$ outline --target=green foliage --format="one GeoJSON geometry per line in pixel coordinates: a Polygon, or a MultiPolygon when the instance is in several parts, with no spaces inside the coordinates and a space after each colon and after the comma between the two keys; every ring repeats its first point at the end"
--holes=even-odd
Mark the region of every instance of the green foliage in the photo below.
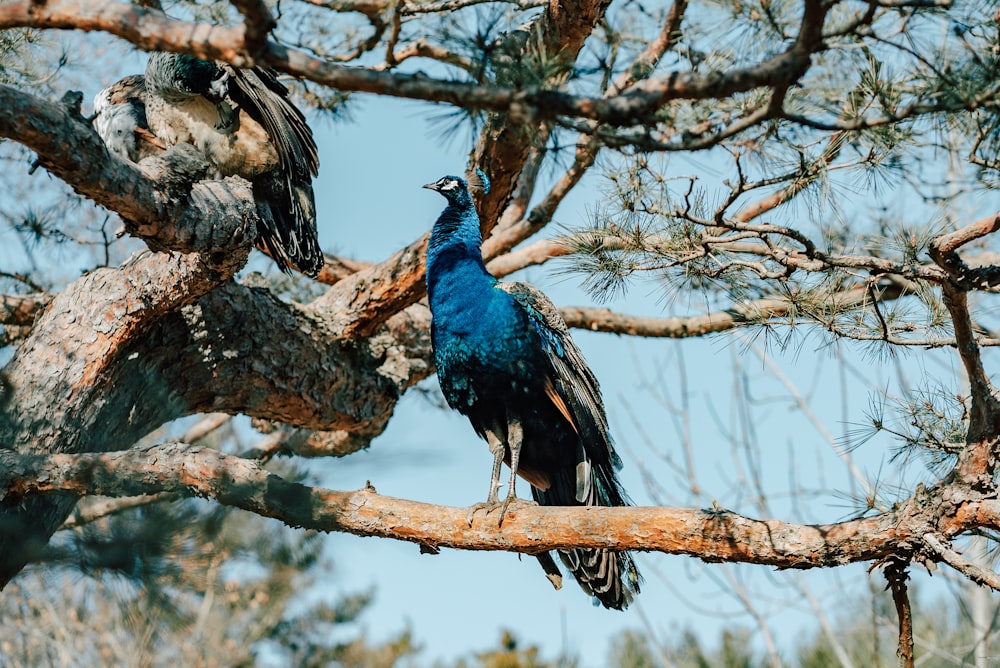
{"type": "Polygon", "coordinates": [[[87,524],[55,543],[47,564],[19,577],[0,601],[0,612],[7,630],[1,653],[12,665],[254,666],[264,657],[286,665],[388,667],[420,650],[407,630],[385,642],[372,644],[362,635],[349,639],[343,628],[359,619],[372,599],[372,592],[349,594],[336,601],[304,601],[301,595],[320,579],[328,579],[331,566],[322,556],[322,536],[312,532],[299,532],[267,519],[195,501],[161,502],[126,510],[87,524]],[[36,643],[37,634],[56,639],[51,643],[36,643]],[[72,654],[73,663],[60,658],[72,654]]]}
{"type": "Polygon", "coordinates": [[[617,668],[650,668],[654,666],[672,665],[678,668],[751,668],[766,665],[765,661],[756,659],[750,643],[751,635],[745,628],[723,629],[720,635],[718,646],[713,649],[706,649],[695,633],[689,629],[684,631],[668,646],[655,647],[646,636],[634,631],[627,631],[613,640],[609,652],[608,665],[617,668]]]}
{"type": "Polygon", "coordinates": [[[567,657],[561,657],[554,660],[547,660],[542,657],[541,649],[536,645],[525,645],[521,643],[514,633],[504,628],[501,632],[497,647],[477,653],[471,658],[462,658],[451,664],[434,664],[439,668],[576,668],[576,661],[567,657]]]}
{"type": "MultiPolygon", "coordinates": [[[[43,86],[46,78],[52,73],[42,69],[42,65],[51,66],[53,60],[49,57],[52,44],[43,38],[40,32],[29,29],[0,30],[0,84],[28,86],[43,86]]],[[[56,59],[57,69],[65,62],[65,56],[56,59]]]]}
{"type": "MultiPolygon", "coordinates": [[[[607,132],[632,144],[604,163],[607,187],[586,228],[568,233],[571,269],[598,298],[621,294],[633,279],[650,275],[663,285],[666,298],[720,310],[762,299],[785,299],[789,307],[778,317],[745,318],[745,325],[774,330],[810,324],[826,333],[826,340],[857,339],[875,357],[890,356],[903,347],[950,345],[953,336],[941,300],[914,268],[927,264],[930,239],[989,210],[977,188],[994,187],[999,130],[996,99],[1000,47],[991,5],[973,0],[948,6],[877,10],[868,29],[854,29],[859,14],[845,5],[834,10],[825,27],[824,46],[799,84],[782,93],[779,112],[772,110],[765,121],[742,126],[740,121],[775,104],[769,90],[762,88],[710,101],[672,103],[653,141],[650,134],[623,129],[607,132]],[[658,160],[653,155],[685,149],[708,149],[702,158],[658,160]]],[[[676,71],[679,60],[694,71],[749,66],[788,47],[801,22],[802,3],[719,1],[687,11],[682,46],[664,66],[676,71]]],[[[627,44],[622,36],[608,37],[608,45],[627,44]]]]}

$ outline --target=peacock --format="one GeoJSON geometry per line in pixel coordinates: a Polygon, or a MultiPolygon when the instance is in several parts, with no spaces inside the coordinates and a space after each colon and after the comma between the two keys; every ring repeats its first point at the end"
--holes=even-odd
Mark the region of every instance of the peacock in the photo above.
{"type": "Polygon", "coordinates": [[[307,275],[316,276],[325,262],[318,240],[312,178],[317,175],[319,164],[317,146],[303,114],[290,100],[289,91],[269,68],[239,69],[228,64],[206,61],[186,55],[159,52],[151,54],[145,73],[145,114],[151,132],[169,147],[184,141],[198,148],[221,176],[237,175],[251,181],[258,211],[262,220],[259,240],[283,272],[293,266],[307,275]]]}
{"type": "MultiPolygon", "coordinates": [[[[624,506],[630,503],[616,475],[622,464],[613,447],[599,385],[553,303],[535,287],[519,282],[500,282],[488,272],[482,259],[480,221],[466,180],[452,175],[423,186],[441,193],[449,202],[432,229],[427,253],[426,284],[432,316],[432,341],[438,380],[449,405],[468,417],[477,434],[487,442],[494,459],[488,500],[472,509],[501,507],[501,518],[514,497],[517,474],[530,483],[533,497],[541,506],[624,506]],[[511,467],[507,498],[501,503],[498,496],[502,462],[511,467]]],[[[625,609],[640,590],[640,576],[630,552],[598,549],[570,549],[557,552],[584,591],[609,609],[625,609]]],[[[482,170],[475,171],[485,194],[490,184],[482,170]]],[[[550,575],[555,563],[546,554],[541,563],[550,575]]]]}

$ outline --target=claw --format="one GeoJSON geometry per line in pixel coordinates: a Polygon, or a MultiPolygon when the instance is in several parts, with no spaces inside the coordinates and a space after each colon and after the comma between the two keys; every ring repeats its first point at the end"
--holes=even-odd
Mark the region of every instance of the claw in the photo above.
{"type": "Polygon", "coordinates": [[[537,506],[538,505],[535,501],[520,498],[514,495],[509,494],[501,505],[500,518],[499,516],[497,525],[499,529],[502,525],[503,520],[509,508],[510,508],[516,511],[519,508],[525,508],[537,506]]]}
{"type": "Polygon", "coordinates": [[[476,503],[469,507],[466,519],[469,526],[472,527],[474,516],[477,512],[484,511],[487,515],[502,504],[495,497],[494,499],[483,502],[476,503]]]}

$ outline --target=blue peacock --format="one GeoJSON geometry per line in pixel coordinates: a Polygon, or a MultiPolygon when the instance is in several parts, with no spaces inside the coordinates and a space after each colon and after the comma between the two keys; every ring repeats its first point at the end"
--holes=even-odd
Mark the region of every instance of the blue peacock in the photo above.
{"type": "MultiPolygon", "coordinates": [[[[599,385],[552,302],[536,288],[520,282],[500,282],[488,272],[482,259],[480,222],[466,179],[447,175],[426,187],[442,194],[449,202],[433,227],[427,253],[426,281],[432,317],[432,339],[438,378],[448,405],[467,416],[476,432],[487,441],[494,460],[488,500],[472,509],[502,507],[500,518],[515,495],[516,474],[530,483],[533,497],[542,506],[621,506],[630,504],[615,473],[621,466],[610,436],[599,385]],[[502,462],[511,466],[511,476],[505,501],[498,498],[502,462]]],[[[639,591],[640,577],[630,552],[589,549],[560,550],[558,554],[584,591],[608,608],[625,609],[639,591]]],[[[557,570],[551,558],[544,554],[540,560],[546,571],[557,570]]],[[[475,170],[485,194],[490,184],[482,170],[475,170]]]]}

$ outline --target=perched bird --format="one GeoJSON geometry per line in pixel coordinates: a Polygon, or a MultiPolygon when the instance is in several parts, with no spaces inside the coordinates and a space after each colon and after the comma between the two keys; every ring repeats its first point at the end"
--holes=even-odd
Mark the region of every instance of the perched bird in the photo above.
{"type": "Polygon", "coordinates": [[[201,151],[222,176],[238,175],[251,181],[263,225],[258,238],[283,272],[291,266],[314,277],[323,266],[324,258],[318,242],[312,178],[318,174],[318,152],[312,133],[301,111],[290,102],[288,89],[279,81],[274,70],[263,68],[239,69],[224,63],[209,62],[185,55],[154,52],[148,61],[145,78],[147,92],[146,113],[150,129],[169,146],[182,142],[190,143],[201,151]]]}
{"type": "MultiPolygon", "coordinates": [[[[557,309],[543,293],[528,284],[499,282],[486,269],[481,252],[480,222],[466,180],[452,175],[423,186],[441,193],[449,202],[433,227],[427,253],[426,282],[432,316],[432,339],[438,378],[448,405],[467,416],[476,432],[487,442],[494,459],[490,491],[487,501],[472,508],[506,506],[515,496],[515,475],[519,475],[531,484],[533,498],[543,506],[621,506],[629,504],[615,472],[622,465],[613,448],[598,382],[582,357],[557,309]],[[506,501],[499,503],[500,472],[503,461],[512,468],[506,501]]],[[[588,549],[559,550],[560,558],[583,589],[607,608],[624,609],[639,591],[640,576],[629,552],[588,549]]],[[[478,169],[484,192],[488,192],[488,178],[478,169]]]]}
{"type": "Polygon", "coordinates": [[[148,156],[157,154],[165,149],[165,144],[150,131],[146,116],[145,105],[146,94],[144,77],[140,75],[129,75],[101,91],[94,97],[94,113],[93,122],[95,129],[109,150],[124,159],[136,162],[148,156]]]}

